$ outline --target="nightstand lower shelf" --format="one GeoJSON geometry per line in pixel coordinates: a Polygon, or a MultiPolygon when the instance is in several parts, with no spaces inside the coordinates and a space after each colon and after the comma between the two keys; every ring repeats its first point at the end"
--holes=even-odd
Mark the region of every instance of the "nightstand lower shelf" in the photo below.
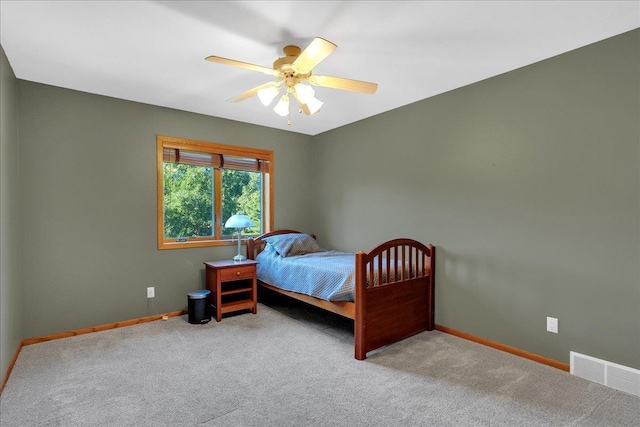
{"type": "Polygon", "coordinates": [[[236,301],[231,302],[223,303],[221,307],[221,314],[242,310],[249,309],[253,310],[254,306],[254,302],[251,300],[242,300],[236,301]]]}

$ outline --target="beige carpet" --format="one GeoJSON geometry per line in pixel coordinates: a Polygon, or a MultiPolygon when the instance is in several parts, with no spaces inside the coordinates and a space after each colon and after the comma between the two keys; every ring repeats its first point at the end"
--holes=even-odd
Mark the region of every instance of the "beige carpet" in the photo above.
{"type": "Polygon", "coordinates": [[[554,369],[439,332],[425,332],[371,354],[365,362],[353,360],[352,327],[349,321],[317,310],[276,300],[270,307],[260,303],[257,315],[244,314],[227,317],[220,323],[193,326],[181,317],[23,347],[0,401],[0,426],[13,426],[637,426],[640,419],[640,399],[554,369]]]}

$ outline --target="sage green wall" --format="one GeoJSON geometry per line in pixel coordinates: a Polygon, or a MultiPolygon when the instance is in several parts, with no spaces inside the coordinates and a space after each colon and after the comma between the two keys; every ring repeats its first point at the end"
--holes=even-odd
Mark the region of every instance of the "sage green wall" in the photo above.
{"type": "Polygon", "coordinates": [[[346,250],[366,250],[391,237],[409,236],[437,246],[436,323],[568,363],[570,350],[640,369],[640,171],[639,128],[640,30],[634,31],[317,136],[313,140],[314,231],[325,246],[346,250]],[[559,317],[559,334],[546,333],[546,316],[559,317]]]}
{"type": "Polygon", "coordinates": [[[275,226],[310,229],[310,180],[311,144],[308,136],[49,86],[18,80],[19,98],[19,120],[22,236],[24,336],[30,337],[129,319],[186,308],[187,292],[204,287],[203,261],[230,258],[235,254],[235,247],[157,251],[156,223],[156,134],[274,150],[275,226]],[[155,308],[148,305],[145,289],[149,286],[156,287],[155,308]]]}
{"type": "Polygon", "coordinates": [[[234,247],[163,251],[156,250],[155,135],[160,134],[275,150],[275,226],[314,231],[325,246],[348,250],[367,249],[388,238],[407,236],[438,245],[437,323],[563,361],[573,350],[640,369],[640,179],[639,118],[640,31],[635,31],[326,133],[312,137],[17,80],[19,163],[7,168],[6,150],[18,151],[16,136],[5,137],[5,118],[17,119],[6,84],[15,85],[15,78],[2,78],[2,220],[4,225],[6,174],[20,177],[20,188],[9,187],[10,198],[21,198],[19,217],[11,220],[12,231],[22,223],[22,256],[3,251],[2,367],[20,338],[19,327],[11,326],[12,339],[5,332],[8,316],[23,316],[25,338],[185,308],[186,292],[203,286],[202,261],[233,256],[234,247]],[[545,332],[546,315],[560,318],[560,334],[545,332]],[[11,287],[5,287],[5,261],[15,266],[20,260],[21,270],[11,272],[11,287]],[[149,307],[144,288],[156,286],[155,308],[149,307]],[[6,314],[5,305],[21,305],[24,315],[15,309],[6,314]]]}
{"type": "Polygon", "coordinates": [[[19,209],[18,148],[17,119],[17,80],[1,46],[0,47],[0,122],[0,381],[4,376],[22,338],[22,292],[20,275],[19,252],[19,232],[20,226],[19,209]]]}

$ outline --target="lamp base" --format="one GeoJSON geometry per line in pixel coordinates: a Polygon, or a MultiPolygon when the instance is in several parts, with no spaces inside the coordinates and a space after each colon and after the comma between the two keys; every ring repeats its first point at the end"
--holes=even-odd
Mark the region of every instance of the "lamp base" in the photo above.
{"type": "Polygon", "coordinates": [[[240,254],[239,254],[235,256],[234,255],[233,261],[236,262],[241,262],[247,259],[246,258],[246,257],[240,254]]]}

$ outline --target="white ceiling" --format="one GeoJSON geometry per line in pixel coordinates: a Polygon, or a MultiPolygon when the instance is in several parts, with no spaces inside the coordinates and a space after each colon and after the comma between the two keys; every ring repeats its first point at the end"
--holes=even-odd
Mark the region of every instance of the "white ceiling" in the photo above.
{"type": "Polygon", "coordinates": [[[470,2],[382,1],[229,2],[195,1],[0,1],[0,42],[18,78],[77,90],[313,135],[548,58],[615,35],[640,27],[640,1],[556,1],[533,2],[517,1],[470,2]],[[303,48],[317,35],[338,44],[337,50],[313,70],[320,74],[380,83],[377,93],[369,95],[316,87],[316,97],[326,103],[318,114],[307,117],[292,110],[291,125],[254,97],[237,104],[225,100],[272,79],[264,74],[205,61],[205,56],[216,55],[270,67],[287,43],[303,48]]]}

